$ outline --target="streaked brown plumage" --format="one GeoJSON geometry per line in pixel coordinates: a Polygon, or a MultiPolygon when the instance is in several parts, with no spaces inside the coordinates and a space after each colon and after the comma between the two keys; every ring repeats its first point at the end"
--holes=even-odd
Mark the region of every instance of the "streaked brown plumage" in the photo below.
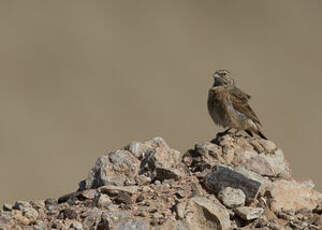
{"type": "Polygon", "coordinates": [[[209,89],[208,98],[208,110],[211,117],[216,124],[225,128],[228,127],[229,129],[234,128],[238,130],[244,130],[251,136],[253,136],[252,132],[257,133],[261,138],[268,139],[261,133],[261,123],[255,113],[249,105],[248,100],[252,97],[235,86],[235,83],[229,72],[226,70],[219,70],[214,73],[214,82],[213,87],[209,89]]]}

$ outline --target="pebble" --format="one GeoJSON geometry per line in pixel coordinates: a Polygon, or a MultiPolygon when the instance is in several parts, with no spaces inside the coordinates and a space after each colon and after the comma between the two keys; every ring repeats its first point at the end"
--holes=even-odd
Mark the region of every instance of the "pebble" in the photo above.
{"type": "Polygon", "coordinates": [[[244,192],[240,189],[230,188],[232,187],[226,187],[219,192],[218,197],[223,203],[226,207],[231,208],[242,206],[245,204],[246,196],[244,192]]]}
{"type": "Polygon", "coordinates": [[[75,228],[77,230],[82,230],[83,229],[83,225],[79,222],[77,221],[73,221],[71,225],[71,227],[75,228]]]}

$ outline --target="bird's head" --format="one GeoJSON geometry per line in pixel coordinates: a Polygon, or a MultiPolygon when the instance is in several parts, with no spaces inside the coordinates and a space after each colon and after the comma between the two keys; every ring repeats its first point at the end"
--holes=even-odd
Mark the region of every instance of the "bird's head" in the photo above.
{"type": "Polygon", "coordinates": [[[235,85],[233,78],[231,76],[230,72],[226,70],[222,69],[223,70],[217,70],[213,75],[214,81],[214,85],[212,86],[231,86],[235,85]]]}

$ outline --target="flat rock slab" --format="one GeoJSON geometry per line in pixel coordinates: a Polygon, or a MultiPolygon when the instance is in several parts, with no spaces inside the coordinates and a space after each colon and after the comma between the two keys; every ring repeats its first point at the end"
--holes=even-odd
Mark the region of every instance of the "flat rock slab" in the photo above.
{"type": "Polygon", "coordinates": [[[255,180],[249,178],[244,175],[233,170],[227,167],[220,165],[216,165],[215,171],[212,172],[208,174],[205,178],[205,184],[208,189],[216,193],[217,193],[226,187],[237,188],[235,189],[240,189],[245,193],[246,197],[248,200],[252,200],[256,198],[258,193],[261,186],[261,183],[255,180]]]}
{"type": "Polygon", "coordinates": [[[132,195],[133,194],[137,192],[138,188],[137,186],[120,186],[106,185],[108,186],[103,186],[99,188],[98,187],[99,192],[113,195],[117,195],[120,192],[126,192],[132,195]]]}
{"type": "Polygon", "coordinates": [[[259,218],[264,212],[264,210],[263,208],[247,207],[239,207],[235,210],[237,214],[237,215],[241,217],[242,219],[247,220],[251,220],[259,218]]]}

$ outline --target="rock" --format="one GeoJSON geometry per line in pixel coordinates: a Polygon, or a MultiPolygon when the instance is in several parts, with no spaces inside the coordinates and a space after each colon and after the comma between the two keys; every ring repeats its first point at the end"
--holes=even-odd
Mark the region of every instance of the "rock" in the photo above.
{"type": "Polygon", "coordinates": [[[242,174],[235,171],[227,167],[219,165],[216,165],[216,167],[214,171],[206,176],[205,179],[205,183],[204,181],[206,187],[217,194],[218,192],[226,187],[237,188],[235,189],[240,189],[245,193],[246,197],[248,200],[252,200],[256,198],[259,190],[261,186],[261,183],[255,180],[248,178],[242,174]]]}
{"type": "Polygon", "coordinates": [[[284,158],[284,154],[283,154],[282,150],[278,149],[278,150],[274,152],[274,154],[267,155],[267,154],[262,153],[247,160],[245,165],[247,169],[248,169],[257,173],[264,176],[272,176],[276,177],[280,174],[289,175],[290,171],[287,163],[284,158]]]}
{"type": "Polygon", "coordinates": [[[13,213],[12,211],[14,219],[20,224],[23,225],[29,225],[31,221],[26,217],[22,215],[22,212],[18,210],[14,210],[13,213]]]}
{"type": "Polygon", "coordinates": [[[274,169],[268,161],[262,156],[264,155],[257,155],[257,156],[250,158],[252,159],[247,160],[245,165],[247,169],[248,169],[261,175],[268,176],[277,176],[277,174],[274,169]]]}
{"type": "Polygon", "coordinates": [[[183,203],[178,203],[176,206],[176,212],[178,219],[184,219],[185,215],[185,211],[187,203],[185,202],[183,203]]]}
{"type": "Polygon", "coordinates": [[[194,154],[197,156],[201,156],[203,161],[207,162],[209,165],[214,166],[218,161],[221,162],[223,161],[222,156],[223,155],[221,147],[215,144],[206,142],[208,143],[198,144],[195,145],[194,154]]]}
{"type": "Polygon", "coordinates": [[[101,218],[100,223],[101,221],[101,229],[118,229],[123,230],[123,229],[119,227],[124,225],[120,224],[126,222],[132,218],[129,212],[125,211],[115,210],[117,211],[106,211],[102,212],[101,218]],[[105,224],[105,228],[102,228],[104,226],[105,224]]]}
{"type": "Polygon", "coordinates": [[[260,191],[259,192],[263,195],[265,192],[267,188],[271,186],[271,181],[268,179],[254,172],[248,170],[243,166],[239,166],[234,169],[234,170],[239,173],[240,173],[246,177],[259,182],[261,183],[260,191]]]}
{"type": "Polygon", "coordinates": [[[6,230],[7,229],[12,229],[12,227],[15,223],[15,219],[14,221],[13,216],[11,213],[7,213],[0,215],[0,229],[6,230]]]}
{"type": "Polygon", "coordinates": [[[4,205],[3,203],[3,210],[6,211],[11,211],[13,209],[13,205],[5,203],[4,205]]]}
{"type": "Polygon", "coordinates": [[[122,204],[120,203],[128,204],[132,204],[132,200],[130,195],[128,194],[130,193],[125,192],[121,192],[123,191],[119,192],[115,198],[114,197],[114,202],[117,204],[122,204]]]}
{"type": "Polygon", "coordinates": [[[69,200],[78,199],[77,196],[81,193],[79,192],[71,192],[73,193],[69,193],[64,195],[60,197],[59,197],[57,202],[58,204],[66,202],[69,200]]]}
{"type": "Polygon", "coordinates": [[[309,188],[302,184],[292,181],[282,179],[276,181],[272,184],[272,188],[269,191],[271,199],[271,208],[274,212],[278,212],[282,210],[282,209],[287,210],[298,210],[304,208],[310,209],[314,209],[317,205],[318,201],[322,199],[322,194],[309,188]]]}
{"type": "Polygon", "coordinates": [[[216,138],[215,142],[219,143],[219,145],[223,147],[226,146],[234,146],[234,138],[230,135],[229,134],[227,135],[221,136],[216,138]]]}
{"type": "Polygon", "coordinates": [[[97,208],[92,208],[94,209],[91,209],[82,214],[82,218],[83,217],[85,218],[83,222],[83,227],[86,229],[96,229],[101,219],[101,215],[102,211],[97,208]]]}
{"type": "Polygon", "coordinates": [[[273,153],[277,148],[276,144],[269,140],[261,139],[259,139],[260,144],[261,144],[266,152],[267,153],[273,153]]]}
{"type": "Polygon", "coordinates": [[[146,141],[143,143],[135,141],[126,146],[125,149],[133,153],[137,158],[141,160],[144,158],[146,153],[150,150],[158,148],[163,148],[167,150],[170,150],[170,148],[162,137],[156,137],[152,139],[147,141],[146,141]]]}
{"type": "Polygon", "coordinates": [[[81,182],[78,191],[61,196],[58,200],[52,199],[37,201],[16,201],[13,206],[4,205],[0,213],[0,229],[33,230],[59,229],[94,230],[116,229],[157,230],[230,229],[271,229],[275,230],[308,229],[322,229],[322,195],[313,189],[315,184],[311,181],[297,182],[292,179],[288,164],[284,158],[283,152],[272,142],[255,137],[249,137],[239,133],[235,134],[230,133],[223,135],[219,135],[211,142],[197,144],[183,155],[168,146],[162,138],[156,138],[143,142],[134,142],[122,149],[105,154],[99,158],[89,174],[88,178],[81,182]]]}
{"type": "Polygon", "coordinates": [[[180,170],[175,167],[180,163],[180,152],[177,151],[172,149],[162,148],[158,147],[155,149],[153,149],[147,152],[141,164],[141,173],[145,172],[147,171],[151,173],[152,179],[162,181],[166,179],[176,179],[176,180],[182,177],[184,173],[180,170]]]}
{"type": "Polygon", "coordinates": [[[97,206],[100,207],[108,207],[105,205],[111,204],[112,202],[110,198],[105,194],[100,194],[97,200],[97,206]]]}
{"type": "Polygon", "coordinates": [[[35,200],[37,201],[32,201],[30,202],[33,208],[37,209],[35,210],[40,210],[45,208],[45,202],[42,200],[35,200]]]}
{"type": "Polygon", "coordinates": [[[187,204],[184,215],[180,214],[181,216],[185,216],[184,220],[185,224],[184,225],[188,226],[188,229],[202,229],[206,230],[215,229],[230,229],[230,221],[229,214],[223,205],[221,205],[219,201],[215,202],[206,198],[200,197],[192,197],[187,204]]]}
{"type": "Polygon", "coordinates": [[[147,176],[143,175],[139,175],[135,177],[135,180],[138,185],[146,185],[150,183],[151,182],[151,178],[147,176]]]}
{"type": "Polygon", "coordinates": [[[139,168],[139,162],[137,158],[130,152],[125,150],[116,150],[118,151],[111,152],[102,156],[98,158],[95,165],[90,172],[86,180],[80,182],[79,186],[79,190],[83,190],[93,188],[97,188],[106,185],[110,185],[123,186],[128,177],[133,178],[138,174],[139,168]]]}
{"type": "Polygon", "coordinates": [[[260,141],[257,140],[259,139],[252,139],[251,138],[250,143],[254,148],[257,153],[261,153],[265,152],[265,150],[263,146],[261,145],[260,141]]]}
{"type": "Polygon", "coordinates": [[[88,200],[93,200],[98,194],[96,190],[94,189],[90,189],[82,191],[77,195],[78,199],[83,200],[90,199],[88,200]]]}
{"type": "Polygon", "coordinates": [[[148,224],[148,223],[131,218],[128,218],[123,220],[114,228],[117,230],[149,230],[150,228],[148,224]]]}
{"type": "Polygon", "coordinates": [[[82,230],[83,229],[83,225],[79,222],[77,221],[73,221],[71,225],[71,227],[77,230],[82,230]]]}
{"type": "Polygon", "coordinates": [[[26,201],[16,201],[14,205],[13,204],[13,209],[22,210],[26,208],[29,208],[33,206],[28,202],[26,201]]]}
{"type": "Polygon", "coordinates": [[[237,210],[236,211],[237,215],[241,217],[242,219],[247,220],[251,220],[259,218],[264,212],[264,210],[263,208],[245,207],[239,207],[235,209],[237,210]]]}
{"type": "Polygon", "coordinates": [[[225,160],[227,164],[229,164],[233,161],[235,152],[235,149],[233,147],[229,146],[224,146],[222,152],[223,150],[223,157],[225,160]]]}
{"type": "Polygon", "coordinates": [[[28,218],[31,222],[35,221],[38,217],[39,214],[38,213],[34,208],[30,207],[26,208],[24,208],[23,211],[23,215],[28,218]]]}
{"type": "Polygon", "coordinates": [[[136,203],[138,203],[144,201],[145,198],[143,194],[139,194],[141,195],[138,195],[136,199],[136,203]]]}
{"type": "Polygon", "coordinates": [[[226,187],[219,192],[218,197],[223,203],[226,207],[231,208],[242,206],[245,204],[246,196],[242,190],[229,187],[226,187]]]}
{"type": "Polygon", "coordinates": [[[312,211],[314,213],[319,214],[317,215],[322,215],[322,201],[320,201],[312,211]]]}
{"type": "Polygon", "coordinates": [[[146,152],[150,147],[140,142],[135,141],[131,143],[129,144],[131,145],[126,146],[125,149],[131,152],[135,156],[139,159],[142,159],[143,157],[144,152],[146,152]]]}
{"type": "Polygon", "coordinates": [[[58,216],[61,219],[76,219],[77,215],[76,211],[72,209],[68,208],[69,209],[65,209],[61,210],[58,216]]]}
{"type": "Polygon", "coordinates": [[[101,187],[97,190],[101,193],[105,193],[111,195],[116,195],[120,192],[125,192],[132,195],[133,194],[137,192],[138,188],[137,186],[118,186],[108,185],[106,186],[101,187]]]}

